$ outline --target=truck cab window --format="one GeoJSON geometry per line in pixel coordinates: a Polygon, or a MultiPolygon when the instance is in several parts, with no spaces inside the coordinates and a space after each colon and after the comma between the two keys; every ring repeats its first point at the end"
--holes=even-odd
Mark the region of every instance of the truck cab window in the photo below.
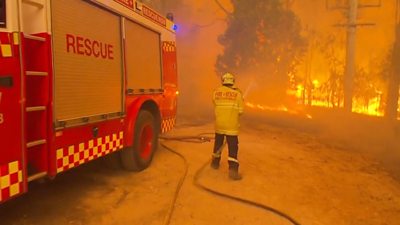
{"type": "Polygon", "coordinates": [[[6,5],[5,1],[7,0],[0,0],[0,27],[6,27],[6,5]]]}

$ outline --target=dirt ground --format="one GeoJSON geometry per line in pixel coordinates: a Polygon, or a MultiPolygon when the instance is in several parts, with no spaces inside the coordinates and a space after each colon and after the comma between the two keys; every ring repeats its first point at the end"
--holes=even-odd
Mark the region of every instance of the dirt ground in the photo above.
{"type": "MultiPolygon", "coordinates": [[[[279,128],[260,123],[255,125],[242,127],[239,158],[244,179],[238,182],[230,181],[227,175],[226,148],[220,170],[213,170],[208,167],[201,175],[200,182],[212,189],[262,203],[286,213],[303,225],[400,225],[400,183],[387,172],[384,167],[368,155],[322,143],[313,135],[286,128],[279,128]]],[[[134,173],[108,168],[99,160],[67,172],[50,181],[31,184],[28,194],[0,206],[0,225],[17,225],[33,224],[48,225],[104,225],[108,224],[123,225],[129,224],[152,225],[163,225],[178,182],[184,171],[184,165],[181,159],[164,148],[160,147],[150,168],[139,173],[134,173]]],[[[263,224],[285,225],[291,223],[275,214],[213,195],[196,188],[192,182],[195,173],[210,157],[212,143],[189,143],[166,141],[165,144],[181,153],[187,158],[189,165],[188,174],[176,203],[176,207],[171,219],[171,225],[217,225],[224,224],[237,225],[250,224],[254,225],[263,224]]],[[[198,126],[179,124],[169,135],[194,135],[213,131],[212,124],[198,126]]]]}

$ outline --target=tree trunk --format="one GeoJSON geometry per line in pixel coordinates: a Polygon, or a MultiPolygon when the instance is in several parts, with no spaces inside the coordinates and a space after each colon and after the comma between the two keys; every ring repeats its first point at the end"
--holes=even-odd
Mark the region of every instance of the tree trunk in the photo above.
{"type": "Polygon", "coordinates": [[[388,97],[385,115],[385,117],[391,120],[396,120],[398,112],[397,113],[398,105],[399,94],[400,74],[400,24],[398,24],[396,30],[396,38],[393,50],[392,61],[392,73],[391,71],[388,87],[388,97]]]}

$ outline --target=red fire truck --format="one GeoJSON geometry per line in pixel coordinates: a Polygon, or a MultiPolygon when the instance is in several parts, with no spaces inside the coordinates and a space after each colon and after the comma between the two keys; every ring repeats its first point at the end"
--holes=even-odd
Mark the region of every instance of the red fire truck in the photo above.
{"type": "Polygon", "coordinates": [[[100,157],[113,153],[126,170],[142,170],[150,164],[157,145],[158,134],[170,130],[175,124],[177,97],[177,73],[175,35],[173,22],[141,3],[133,0],[0,0],[0,204],[27,191],[28,182],[44,177],[54,177],[58,174],[100,157]]]}

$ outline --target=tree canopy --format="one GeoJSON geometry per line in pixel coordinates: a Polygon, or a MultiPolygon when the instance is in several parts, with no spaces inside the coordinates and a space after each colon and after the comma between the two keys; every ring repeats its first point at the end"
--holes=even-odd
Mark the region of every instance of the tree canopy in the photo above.
{"type": "Polygon", "coordinates": [[[231,71],[238,72],[248,69],[250,67],[257,67],[265,65],[272,65],[272,72],[283,72],[283,74],[289,70],[291,65],[302,52],[305,46],[305,40],[300,36],[301,28],[298,19],[292,11],[285,8],[280,0],[271,0],[267,1],[261,0],[249,0],[245,1],[235,0],[231,0],[234,10],[228,17],[228,27],[225,33],[219,37],[219,42],[224,48],[224,52],[217,57],[216,68],[217,72],[231,71]]]}

